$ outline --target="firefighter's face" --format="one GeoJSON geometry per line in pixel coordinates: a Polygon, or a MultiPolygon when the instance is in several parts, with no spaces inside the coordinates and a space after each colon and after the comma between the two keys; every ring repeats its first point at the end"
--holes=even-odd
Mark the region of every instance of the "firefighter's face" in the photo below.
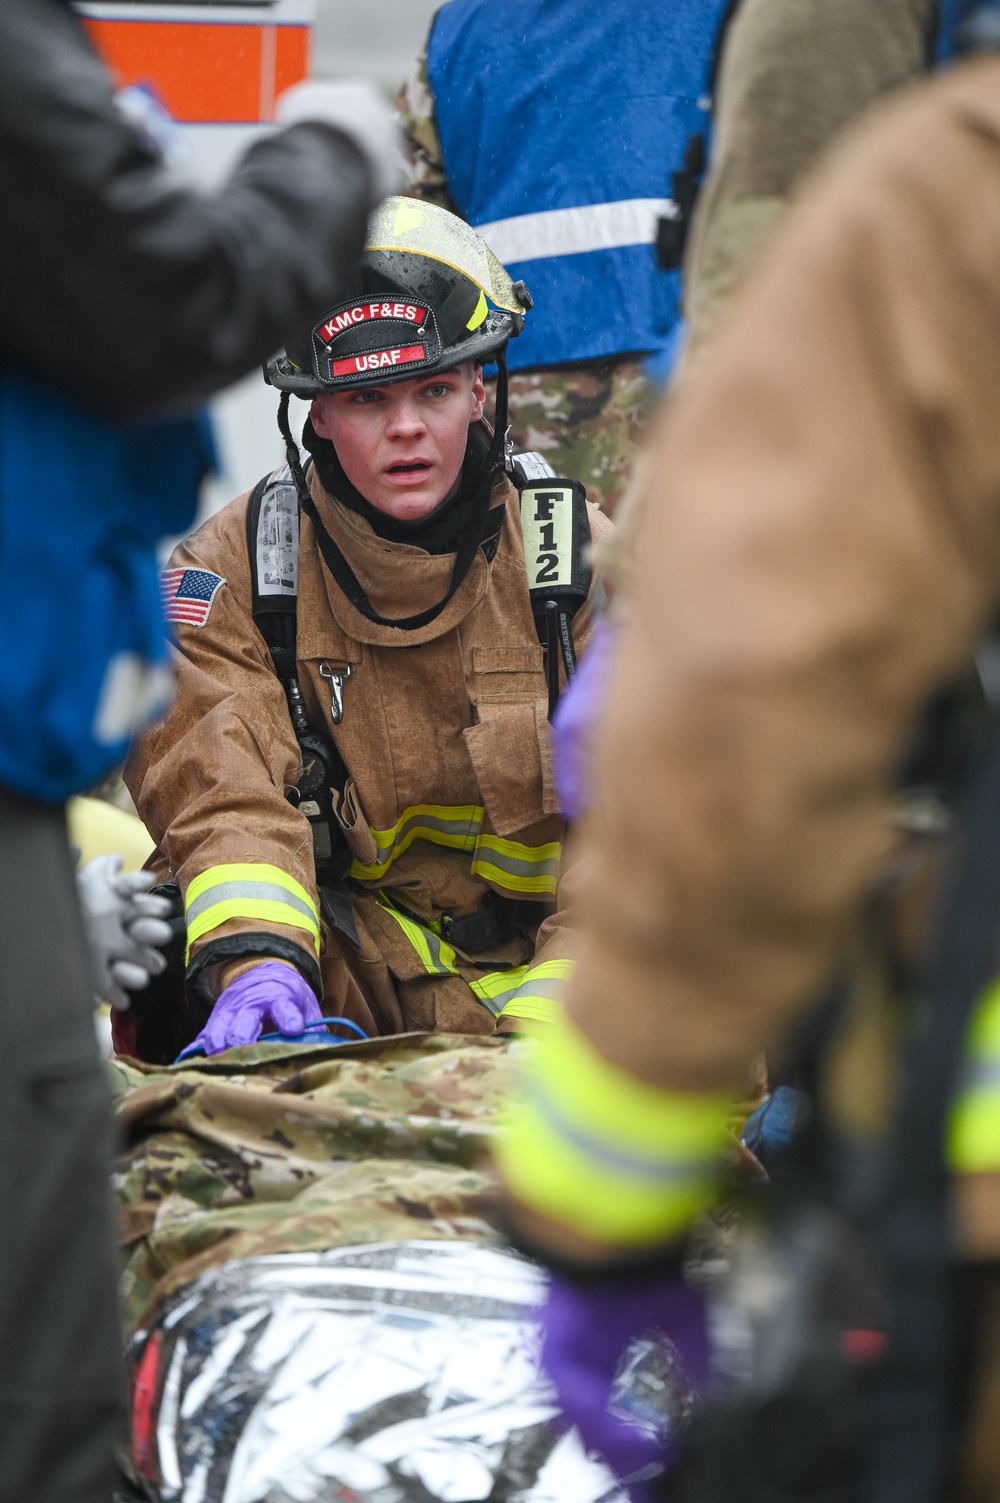
{"type": "Polygon", "coordinates": [[[418,521],[429,515],[450,495],[458,481],[465,456],[469,426],[482,417],[486,397],[481,368],[468,364],[446,372],[387,385],[325,394],[313,400],[310,416],[317,435],[332,440],[346,475],[365,499],[380,511],[403,521],[418,521]]]}

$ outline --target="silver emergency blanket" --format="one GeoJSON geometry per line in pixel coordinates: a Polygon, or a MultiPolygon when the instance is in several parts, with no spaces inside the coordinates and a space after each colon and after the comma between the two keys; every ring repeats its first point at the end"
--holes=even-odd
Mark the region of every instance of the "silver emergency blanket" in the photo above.
{"type": "MultiPolygon", "coordinates": [[[[544,1293],[544,1275],[513,1251],[484,1244],[427,1240],[382,1244],[233,1261],[204,1273],[179,1295],[152,1332],[139,1333],[133,1354],[138,1369],[148,1340],[159,1343],[157,1407],[142,1479],[155,1503],[486,1503],[628,1503],[627,1496],[600,1460],[586,1454],[575,1432],[559,1426],[554,1392],[539,1371],[536,1309],[544,1293]]],[[[626,1394],[615,1395],[625,1410],[648,1411],[642,1360],[637,1361],[633,1405],[626,1394]]]]}

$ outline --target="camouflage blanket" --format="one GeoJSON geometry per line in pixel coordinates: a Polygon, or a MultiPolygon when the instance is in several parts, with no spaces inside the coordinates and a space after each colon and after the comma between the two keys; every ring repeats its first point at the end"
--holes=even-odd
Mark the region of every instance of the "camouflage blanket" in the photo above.
{"type": "Polygon", "coordinates": [[[502,1084],[509,1040],[465,1035],[403,1035],[391,1039],[339,1046],[259,1044],[165,1068],[122,1058],[110,1064],[125,1142],[114,1173],[124,1250],[123,1295],[128,1335],[149,1322],[159,1302],[207,1268],[231,1258],[419,1238],[499,1240],[496,1187],[484,1157],[502,1084]]]}

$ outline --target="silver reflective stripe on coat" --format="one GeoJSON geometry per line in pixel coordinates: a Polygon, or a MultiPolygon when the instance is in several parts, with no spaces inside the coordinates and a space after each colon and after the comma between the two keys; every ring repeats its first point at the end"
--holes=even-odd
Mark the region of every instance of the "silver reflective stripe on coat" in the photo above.
{"type": "Polygon", "coordinates": [[[576,254],[639,244],[653,243],[656,239],[658,218],[670,216],[675,207],[672,199],[636,198],[577,207],[536,212],[480,224],[475,227],[497,257],[504,263],[576,254]]]}

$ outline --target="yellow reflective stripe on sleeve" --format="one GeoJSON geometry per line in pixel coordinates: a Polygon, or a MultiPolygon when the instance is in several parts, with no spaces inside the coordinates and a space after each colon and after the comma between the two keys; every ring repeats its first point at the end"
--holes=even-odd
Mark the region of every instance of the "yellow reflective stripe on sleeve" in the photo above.
{"type": "Polygon", "coordinates": [[[505,1111],[504,1127],[495,1152],[510,1190],[527,1206],[595,1240],[622,1247],[650,1246],[679,1237],[718,1193],[727,1138],[726,1123],[733,1104],[728,1093],[681,1093],[656,1089],[603,1060],[560,1008],[544,1035],[523,1046],[521,1073],[505,1111]]]}
{"type": "Polygon", "coordinates": [[[534,847],[486,833],[478,840],[471,869],[473,873],[494,885],[516,893],[555,896],[562,848],[560,842],[556,841],[534,847]]]}
{"type": "Polygon", "coordinates": [[[455,949],[430,930],[398,910],[383,894],[379,893],[375,896],[379,906],[395,920],[416,952],[428,974],[458,974],[455,949]]]}
{"type": "Polygon", "coordinates": [[[952,1108],[947,1137],[947,1163],[954,1173],[1000,1172],[1000,981],[987,989],[977,1006],[969,1029],[966,1064],[961,1084],[952,1108]]]}
{"type": "Polygon", "coordinates": [[[370,829],[379,854],[375,862],[365,864],[355,859],[349,873],[357,880],[369,881],[381,879],[396,859],[418,838],[438,845],[471,852],[475,850],[484,813],[483,806],[444,806],[421,804],[405,808],[394,826],[386,830],[370,829]]]}
{"type": "Polygon", "coordinates": [[[308,892],[297,880],[277,867],[266,863],[229,863],[211,867],[193,879],[185,894],[188,953],[194,941],[233,918],[256,919],[304,929],[312,936],[317,955],[320,947],[320,931],[317,910],[308,892]]]}
{"type": "Polygon", "coordinates": [[[551,1022],[562,1005],[566,983],[571,975],[574,962],[568,959],[553,959],[528,968],[520,985],[511,993],[498,1014],[498,1019],[517,1017],[538,1021],[551,1022]]]}

